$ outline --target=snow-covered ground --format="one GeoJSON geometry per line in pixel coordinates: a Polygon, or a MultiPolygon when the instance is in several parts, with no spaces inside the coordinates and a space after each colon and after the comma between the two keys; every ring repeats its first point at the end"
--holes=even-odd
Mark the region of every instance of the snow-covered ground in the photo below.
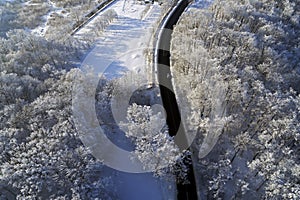
{"type": "MultiPolygon", "coordinates": [[[[32,33],[39,36],[44,37],[49,27],[50,26],[46,23],[48,22],[50,17],[55,13],[62,15],[66,17],[67,15],[67,13],[65,14],[64,15],[62,11],[65,10],[54,5],[56,4],[50,1],[49,2],[51,5],[51,10],[44,16],[43,17],[44,23],[37,27],[31,30],[32,33]]],[[[30,2],[26,2],[27,4],[30,2]]]]}
{"type": "MultiPolygon", "coordinates": [[[[141,76],[145,77],[149,76],[151,69],[147,69],[146,59],[144,55],[145,48],[152,48],[151,36],[152,30],[152,26],[158,19],[160,15],[160,7],[158,4],[150,5],[149,10],[146,5],[138,4],[133,0],[118,0],[108,7],[85,26],[76,33],[75,37],[84,40],[93,30],[97,20],[105,11],[114,10],[118,16],[98,38],[92,50],[87,55],[82,63],[82,67],[89,66],[96,74],[103,75],[109,78],[114,78],[122,76],[126,72],[131,71],[141,76]]],[[[113,179],[116,186],[117,192],[120,198],[126,200],[137,200],[142,199],[146,200],[175,199],[176,193],[176,184],[172,181],[161,180],[153,177],[152,173],[129,173],[115,170],[107,167],[106,173],[113,174],[113,179]]],[[[117,160],[119,155],[115,155],[117,160]]]]}
{"type": "MultiPolygon", "coordinates": [[[[146,60],[143,54],[144,49],[149,47],[151,35],[152,25],[158,19],[160,12],[160,6],[156,4],[150,6],[150,8],[145,15],[142,14],[147,5],[137,4],[136,5],[134,0],[129,0],[125,1],[119,0],[114,3],[110,6],[105,9],[107,10],[114,10],[118,16],[103,33],[102,37],[99,37],[92,51],[88,54],[83,63],[83,65],[87,65],[93,68],[96,73],[103,73],[110,78],[118,76],[125,71],[131,71],[145,73],[146,71],[146,60]]],[[[92,32],[98,17],[101,17],[102,13],[76,33],[75,37],[81,37],[92,32]]]]}
{"type": "Polygon", "coordinates": [[[190,8],[199,8],[197,9],[201,8],[205,8],[209,6],[214,0],[196,0],[191,4],[190,8]]]}

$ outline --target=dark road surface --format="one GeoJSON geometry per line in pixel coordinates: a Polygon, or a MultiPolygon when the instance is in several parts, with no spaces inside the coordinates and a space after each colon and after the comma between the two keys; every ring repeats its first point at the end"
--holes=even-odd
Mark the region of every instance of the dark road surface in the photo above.
{"type": "MultiPolygon", "coordinates": [[[[185,149],[187,145],[187,141],[184,130],[182,125],[180,126],[181,122],[181,118],[178,106],[173,88],[171,77],[170,66],[170,44],[173,27],[178,21],[180,16],[184,11],[189,4],[189,0],[181,0],[178,5],[173,12],[170,13],[170,16],[161,28],[163,29],[157,41],[158,44],[156,49],[157,57],[155,61],[157,65],[157,72],[158,80],[162,98],[163,104],[167,114],[167,122],[169,129],[169,133],[172,137],[179,134],[175,141],[181,150],[185,149]]],[[[177,184],[177,188],[178,192],[177,197],[178,200],[196,200],[197,196],[195,179],[193,171],[193,166],[189,164],[189,172],[188,177],[190,184],[177,184]]]]}

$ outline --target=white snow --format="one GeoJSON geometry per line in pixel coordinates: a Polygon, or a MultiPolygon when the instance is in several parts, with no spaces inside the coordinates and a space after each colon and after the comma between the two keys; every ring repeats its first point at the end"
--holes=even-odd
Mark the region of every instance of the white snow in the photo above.
{"type": "Polygon", "coordinates": [[[190,8],[195,8],[197,9],[202,8],[206,8],[213,3],[214,0],[196,0],[191,4],[190,8]]]}
{"type": "MultiPolygon", "coordinates": [[[[156,4],[152,5],[144,19],[141,19],[141,13],[145,10],[145,5],[138,4],[134,4],[134,1],[123,1],[119,0],[114,3],[105,10],[113,9],[118,15],[117,19],[112,23],[110,25],[96,43],[94,48],[87,56],[84,61],[83,65],[92,66],[96,73],[104,74],[110,78],[115,77],[124,71],[140,71],[140,73],[145,73],[146,64],[145,57],[143,54],[144,48],[153,48],[149,45],[151,34],[151,25],[156,21],[159,16],[160,10],[160,6],[156,4]]],[[[93,20],[76,33],[75,37],[82,37],[86,34],[93,31],[94,24],[96,20],[93,20]]],[[[102,12],[95,19],[103,14],[102,12]]]]}
{"type": "Polygon", "coordinates": [[[39,36],[43,37],[48,28],[48,25],[46,25],[47,22],[53,12],[54,11],[50,11],[47,15],[43,16],[43,20],[46,22],[41,25],[31,30],[32,33],[39,36]]]}
{"type": "MultiPolygon", "coordinates": [[[[49,25],[47,23],[53,14],[56,13],[66,17],[68,15],[66,11],[66,13],[63,13],[64,9],[56,6],[54,2],[50,1],[49,0],[50,8],[51,8],[49,12],[44,16],[43,15],[43,19],[44,23],[37,27],[31,30],[32,33],[39,36],[44,37],[49,27],[49,25]]],[[[28,4],[30,2],[24,2],[28,4]]]]}
{"type": "MultiPolygon", "coordinates": [[[[74,36],[82,40],[93,31],[97,17],[100,17],[105,11],[113,9],[117,13],[118,17],[114,20],[97,40],[93,49],[88,54],[82,63],[82,67],[87,66],[93,69],[96,74],[103,75],[109,78],[114,78],[122,76],[126,72],[131,71],[137,73],[141,76],[147,77],[150,70],[147,70],[146,60],[143,51],[147,48],[152,48],[151,39],[151,26],[157,21],[160,14],[160,6],[157,4],[150,5],[150,9],[142,17],[142,13],[145,9],[147,5],[137,4],[135,0],[118,0],[109,6],[84,27],[78,31],[74,36]]],[[[163,180],[153,177],[152,173],[128,173],[114,170],[108,167],[105,173],[113,174],[114,182],[117,188],[117,192],[120,198],[126,200],[142,200],[176,199],[176,185],[172,178],[171,181],[163,180]]],[[[119,155],[115,155],[115,159],[119,159],[119,155]]]]}

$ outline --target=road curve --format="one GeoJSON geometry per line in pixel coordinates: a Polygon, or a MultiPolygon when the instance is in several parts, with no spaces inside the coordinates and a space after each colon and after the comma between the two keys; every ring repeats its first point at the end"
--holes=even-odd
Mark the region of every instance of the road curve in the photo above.
{"type": "MultiPolygon", "coordinates": [[[[158,83],[159,83],[160,90],[164,108],[165,108],[167,115],[167,122],[169,129],[169,135],[174,136],[178,133],[182,133],[178,139],[179,143],[175,141],[178,145],[181,150],[188,145],[186,144],[188,143],[185,135],[183,126],[181,126],[181,117],[175,95],[173,87],[171,78],[170,65],[170,47],[171,37],[173,26],[178,22],[179,18],[191,1],[188,0],[181,0],[161,23],[160,28],[161,29],[156,42],[155,53],[154,52],[155,57],[154,61],[156,66],[158,83]]],[[[178,189],[177,198],[179,200],[196,200],[197,196],[193,166],[189,164],[189,172],[188,177],[190,184],[177,184],[177,191],[178,189]]]]}

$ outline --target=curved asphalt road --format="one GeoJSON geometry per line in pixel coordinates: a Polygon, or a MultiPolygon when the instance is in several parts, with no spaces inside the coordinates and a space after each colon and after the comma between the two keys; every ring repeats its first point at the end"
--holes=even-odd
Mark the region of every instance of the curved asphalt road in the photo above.
{"type": "MultiPolygon", "coordinates": [[[[171,16],[166,19],[167,20],[161,28],[163,29],[160,36],[157,40],[157,45],[155,50],[157,54],[156,63],[157,61],[157,73],[158,79],[163,105],[167,113],[167,122],[169,129],[169,135],[174,136],[179,132],[185,133],[184,132],[183,126],[180,126],[181,118],[175,95],[173,88],[171,79],[170,64],[170,44],[173,27],[178,21],[180,16],[184,11],[189,4],[189,0],[181,0],[175,10],[169,14],[171,16]]],[[[189,172],[188,176],[190,184],[177,184],[177,188],[178,192],[177,197],[178,200],[197,200],[197,195],[195,181],[193,170],[193,166],[189,164],[189,172]]],[[[183,147],[186,146],[187,140],[184,133],[179,135],[183,135],[179,138],[179,142],[183,147]]]]}

